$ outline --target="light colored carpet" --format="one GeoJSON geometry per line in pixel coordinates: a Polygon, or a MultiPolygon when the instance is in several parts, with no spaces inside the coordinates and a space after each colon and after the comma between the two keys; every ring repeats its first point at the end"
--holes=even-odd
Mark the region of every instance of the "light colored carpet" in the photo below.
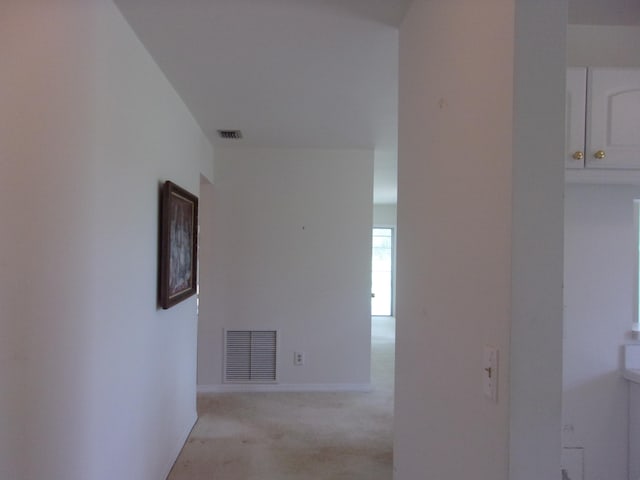
{"type": "Polygon", "coordinates": [[[374,318],[372,332],[372,377],[374,391],[370,393],[285,393],[207,394],[198,396],[199,419],[168,478],[174,480],[392,480],[392,429],[394,350],[394,319],[374,318]]]}

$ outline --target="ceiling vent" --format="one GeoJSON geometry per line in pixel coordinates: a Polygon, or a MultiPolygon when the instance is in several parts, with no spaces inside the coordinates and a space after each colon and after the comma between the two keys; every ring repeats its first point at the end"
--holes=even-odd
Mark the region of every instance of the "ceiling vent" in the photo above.
{"type": "Polygon", "coordinates": [[[225,139],[234,139],[238,140],[243,138],[242,132],[239,130],[217,130],[217,132],[220,138],[225,139]]]}

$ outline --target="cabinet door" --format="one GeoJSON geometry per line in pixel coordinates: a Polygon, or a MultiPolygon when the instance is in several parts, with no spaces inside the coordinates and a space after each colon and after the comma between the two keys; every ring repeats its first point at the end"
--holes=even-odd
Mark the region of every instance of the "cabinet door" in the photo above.
{"type": "Polygon", "coordinates": [[[584,163],[585,130],[586,100],[587,68],[568,68],[567,73],[566,114],[566,145],[565,168],[584,168],[584,163]]]}
{"type": "Polygon", "coordinates": [[[587,145],[585,155],[586,164],[588,168],[640,169],[640,69],[613,69],[595,68],[589,70],[589,100],[587,116],[587,145]],[[604,158],[598,158],[598,152],[604,152],[604,158]]]}

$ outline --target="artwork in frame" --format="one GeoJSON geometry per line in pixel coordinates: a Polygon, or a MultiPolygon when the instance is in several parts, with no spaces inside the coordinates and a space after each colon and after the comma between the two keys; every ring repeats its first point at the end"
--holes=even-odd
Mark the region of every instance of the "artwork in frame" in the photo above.
{"type": "Polygon", "coordinates": [[[159,302],[162,308],[167,309],[195,294],[197,287],[197,236],[198,214],[198,198],[194,195],[170,181],[166,181],[162,187],[161,202],[160,261],[159,302]]]}

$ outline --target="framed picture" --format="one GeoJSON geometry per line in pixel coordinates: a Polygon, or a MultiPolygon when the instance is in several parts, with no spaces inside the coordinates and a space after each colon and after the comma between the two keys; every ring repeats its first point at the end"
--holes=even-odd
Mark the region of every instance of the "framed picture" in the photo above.
{"type": "Polygon", "coordinates": [[[162,308],[167,309],[195,294],[197,286],[197,237],[198,215],[198,198],[172,182],[166,181],[162,188],[161,203],[160,259],[159,300],[162,308]]]}

